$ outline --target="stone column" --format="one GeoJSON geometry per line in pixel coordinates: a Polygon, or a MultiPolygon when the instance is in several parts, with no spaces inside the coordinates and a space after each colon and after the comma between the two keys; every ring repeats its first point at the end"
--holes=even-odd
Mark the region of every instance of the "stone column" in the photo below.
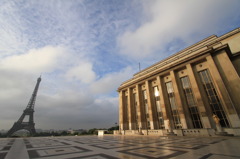
{"type": "Polygon", "coordinates": [[[226,116],[227,114],[230,121],[230,125],[231,123],[232,127],[239,127],[240,123],[239,118],[233,105],[232,101],[224,83],[219,72],[211,55],[210,55],[206,57],[206,58],[208,65],[209,70],[213,81],[215,84],[216,89],[220,98],[222,105],[226,113],[226,116]]]}
{"type": "Polygon", "coordinates": [[[239,94],[238,94],[240,91],[240,79],[238,74],[230,59],[225,50],[223,50],[221,51],[213,57],[213,59],[220,73],[227,90],[231,98],[234,105],[234,107],[239,115],[240,115],[240,101],[239,94]]]}
{"type": "Polygon", "coordinates": [[[166,109],[166,104],[165,104],[167,99],[165,98],[164,97],[164,93],[162,87],[161,80],[159,76],[157,76],[156,81],[157,81],[157,85],[159,90],[160,104],[162,110],[164,122],[164,123],[166,122],[164,121],[168,119],[166,109]]]}
{"type": "Polygon", "coordinates": [[[147,81],[145,82],[147,95],[148,105],[149,116],[150,124],[150,128],[152,129],[156,128],[154,126],[154,124],[155,126],[154,121],[156,121],[156,118],[153,117],[154,113],[153,106],[154,106],[152,96],[152,89],[150,84],[149,81],[147,81]]]}
{"type": "Polygon", "coordinates": [[[140,86],[138,83],[136,86],[137,99],[138,107],[138,113],[137,111],[138,115],[138,120],[139,124],[138,122],[139,128],[139,129],[143,129],[144,127],[143,128],[144,124],[143,126],[144,120],[144,116],[142,108],[142,95],[141,91],[140,86]]]}
{"type": "MultiPolygon", "coordinates": [[[[164,77],[160,77],[160,81],[162,90],[162,96],[164,100],[165,107],[166,113],[166,119],[164,119],[165,130],[166,129],[168,129],[169,132],[173,130],[175,126],[174,127],[174,123],[172,113],[171,105],[169,99],[168,90],[167,92],[166,82],[172,82],[171,77],[170,79],[170,75],[164,77]]],[[[162,105],[162,100],[161,103],[162,105]]]]}
{"type": "Polygon", "coordinates": [[[119,132],[120,134],[123,129],[123,113],[124,115],[123,110],[123,91],[119,91],[119,132]]]}
{"type": "Polygon", "coordinates": [[[183,110],[183,106],[181,100],[181,98],[179,92],[178,85],[179,85],[176,80],[175,72],[174,71],[170,71],[170,76],[171,78],[174,91],[174,92],[176,103],[178,110],[182,126],[182,128],[186,129],[187,127],[186,120],[183,110]]]}
{"type": "Polygon", "coordinates": [[[191,114],[189,110],[189,106],[187,100],[187,96],[186,98],[185,93],[181,79],[182,78],[186,76],[188,77],[187,71],[186,69],[182,69],[173,73],[175,73],[175,76],[177,84],[178,89],[178,93],[180,97],[182,106],[183,106],[183,110],[185,118],[186,124],[188,129],[190,129],[194,128],[193,122],[191,116],[191,114]]]}
{"type": "Polygon", "coordinates": [[[191,64],[187,64],[186,66],[189,77],[190,82],[192,87],[192,90],[194,94],[195,100],[196,98],[196,103],[201,117],[203,128],[211,128],[210,122],[206,112],[206,110],[204,106],[203,97],[201,96],[199,88],[193,71],[191,64]]]}
{"type": "Polygon", "coordinates": [[[128,115],[127,113],[128,116],[129,130],[132,130],[133,122],[132,116],[133,118],[132,113],[133,113],[132,104],[132,97],[131,99],[132,95],[131,97],[132,92],[130,88],[127,89],[128,95],[128,99],[127,104],[128,102],[128,109],[127,107],[128,111],[128,115]]]}
{"type": "Polygon", "coordinates": [[[127,91],[123,91],[122,96],[122,104],[123,110],[122,108],[123,112],[123,130],[128,130],[129,129],[129,125],[128,112],[128,106],[126,105],[127,103],[126,97],[128,93],[127,91]]]}

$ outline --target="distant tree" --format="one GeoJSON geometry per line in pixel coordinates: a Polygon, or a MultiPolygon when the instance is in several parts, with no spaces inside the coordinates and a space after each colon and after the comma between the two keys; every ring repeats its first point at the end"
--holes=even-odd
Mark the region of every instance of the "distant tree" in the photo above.
{"type": "Polygon", "coordinates": [[[113,127],[112,127],[108,129],[108,131],[119,130],[119,126],[118,125],[113,127]]]}
{"type": "Polygon", "coordinates": [[[99,129],[94,128],[93,129],[89,129],[88,134],[92,134],[97,135],[97,130],[99,129]]]}
{"type": "Polygon", "coordinates": [[[53,132],[55,131],[51,132],[51,136],[60,136],[62,135],[58,132],[53,132]]]}
{"type": "Polygon", "coordinates": [[[62,136],[65,136],[69,134],[67,131],[63,131],[59,134],[62,136]]]}
{"type": "Polygon", "coordinates": [[[108,133],[111,134],[113,134],[114,129],[115,130],[119,130],[119,126],[117,125],[115,126],[114,126],[108,129],[108,133]]]}
{"type": "Polygon", "coordinates": [[[88,135],[88,132],[86,131],[84,131],[79,134],[80,135],[88,135]]]}

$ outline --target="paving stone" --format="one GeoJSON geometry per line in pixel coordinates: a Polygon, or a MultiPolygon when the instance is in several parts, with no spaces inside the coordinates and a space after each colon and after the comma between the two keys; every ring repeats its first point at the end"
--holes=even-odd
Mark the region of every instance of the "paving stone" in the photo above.
{"type": "Polygon", "coordinates": [[[145,159],[143,158],[152,159],[172,158],[183,159],[189,158],[206,159],[235,159],[240,158],[240,137],[170,137],[148,136],[108,136],[84,136],[62,137],[43,137],[21,138],[14,139],[10,138],[0,139],[0,159],[73,159],[125,159],[145,159]]]}

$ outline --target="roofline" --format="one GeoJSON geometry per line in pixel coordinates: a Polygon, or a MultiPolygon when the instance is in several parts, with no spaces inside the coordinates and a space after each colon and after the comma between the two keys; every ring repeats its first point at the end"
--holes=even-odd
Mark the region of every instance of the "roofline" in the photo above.
{"type": "Polygon", "coordinates": [[[174,54],[169,57],[154,64],[134,74],[132,78],[123,82],[118,89],[125,84],[126,84],[132,80],[141,77],[143,72],[147,71],[147,73],[152,72],[153,72],[155,69],[163,66],[157,66],[160,65],[168,64],[169,62],[169,60],[178,59],[188,55],[192,53],[200,50],[200,49],[209,48],[214,47],[212,46],[218,44],[222,45],[220,41],[225,39],[231,36],[240,32],[240,28],[237,28],[229,32],[218,37],[216,35],[212,35],[190,46],[174,54]],[[154,70],[150,70],[150,69],[154,69],[154,70]]]}

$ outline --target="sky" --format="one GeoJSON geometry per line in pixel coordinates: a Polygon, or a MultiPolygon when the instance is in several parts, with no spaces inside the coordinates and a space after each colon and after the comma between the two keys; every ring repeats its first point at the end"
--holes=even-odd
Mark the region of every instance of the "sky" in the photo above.
{"type": "Polygon", "coordinates": [[[117,90],[121,83],[129,79],[139,71],[139,62],[143,69],[209,36],[214,35],[220,36],[230,31],[240,27],[240,14],[239,10],[240,0],[119,0],[30,0],[0,0],[0,111],[0,129],[9,130],[12,126],[21,116],[29,101],[39,76],[42,77],[36,100],[34,118],[36,129],[76,129],[109,128],[118,123],[118,94],[117,90]]]}

